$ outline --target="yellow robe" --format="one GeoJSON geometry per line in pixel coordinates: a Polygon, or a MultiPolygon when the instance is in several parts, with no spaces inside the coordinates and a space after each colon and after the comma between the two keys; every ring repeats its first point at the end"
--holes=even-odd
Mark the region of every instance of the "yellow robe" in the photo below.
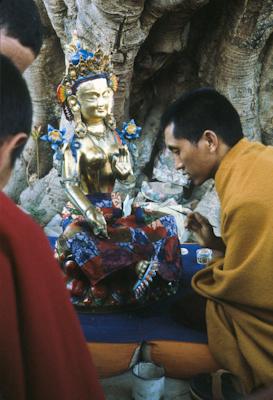
{"type": "Polygon", "coordinates": [[[273,147],[247,141],[243,139],[226,154],[215,176],[216,187],[221,203],[221,234],[226,247],[225,257],[216,259],[205,269],[198,272],[193,278],[192,283],[193,287],[199,294],[208,298],[206,312],[209,346],[212,353],[222,367],[229,370],[240,378],[246,392],[263,385],[268,385],[273,382],[273,147]]]}

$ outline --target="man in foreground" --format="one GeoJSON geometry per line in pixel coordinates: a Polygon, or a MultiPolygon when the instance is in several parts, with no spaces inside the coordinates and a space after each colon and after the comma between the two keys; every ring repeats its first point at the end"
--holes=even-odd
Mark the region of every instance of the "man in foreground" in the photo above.
{"type": "MultiPolygon", "coordinates": [[[[104,399],[103,394],[75,313],[68,297],[60,270],[54,259],[48,242],[41,229],[0,191],[0,360],[0,394],[4,399],[25,400],[56,400],[61,399],[72,400],[104,399]]],[[[10,175],[14,161],[18,157],[31,130],[32,110],[30,98],[26,84],[19,71],[5,56],[0,55],[0,72],[1,76],[0,99],[1,113],[0,136],[0,190],[4,187],[10,175]]]]}
{"type": "Polygon", "coordinates": [[[22,72],[31,64],[39,53],[42,42],[42,26],[37,6],[33,0],[0,0],[0,52],[5,55],[14,62],[18,69],[22,72]]]}
{"type": "Polygon", "coordinates": [[[200,89],[185,95],[172,104],[163,116],[162,121],[166,144],[174,155],[177,170],[182,169],[188,174],[195,185],[200,185],[209,178],[214,178],[221,205],[221,228],[222,240],[214,236],[212,228],[205,217],[193,212],[188,219],[188,228],[195,232],[201,245],[220,251],[219,256],[213,260],[208,267],[200,271],[193,277],[192,286],[197,293],[196,298],[201,296],[206,299],[206,321],[210,351],[221,367],[230,371],[241,380],[245,392],[250,392],[260,387],[270,385],[273,381],[273,298],[272,293],[273,281],[272,266],[273,244],[273,214],[272,210],[273,184],[271,177],[273,169],[273,147],[251,142],[244,138],[238,114],[229,101],[213,89],[200,89]]]}

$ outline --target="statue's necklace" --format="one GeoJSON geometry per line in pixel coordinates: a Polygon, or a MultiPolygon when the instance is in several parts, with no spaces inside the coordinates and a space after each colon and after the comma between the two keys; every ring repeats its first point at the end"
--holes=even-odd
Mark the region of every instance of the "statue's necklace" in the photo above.
{"type": "Polygon", "coordinates": [[[95,125],[91,127],[87,127],[87,133],[92,136],[95,136],[97,138],[103,138],[105,135],[105,126],[100,124],[96,125],[98,126],[95,125]]]}

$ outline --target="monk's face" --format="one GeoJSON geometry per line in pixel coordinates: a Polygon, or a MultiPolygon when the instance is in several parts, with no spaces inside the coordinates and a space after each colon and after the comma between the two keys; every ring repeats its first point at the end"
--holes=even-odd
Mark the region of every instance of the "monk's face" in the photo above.
{"type": "Polygon", "coordinates": [[[189,178],[193,183],[196,186],[200,185],[207,180],[214,177],[217,167],[217,156],[214,145],[210,141],[206,130],[197,143],[193,143],[184,138],[178,139],[174,137],[174,123],[170,123],[166,128],[164,133],[166,146],[170,149],[174,157],[175,167],[178,170],[183,170],[183,172],[189,176],[189,178]]]}

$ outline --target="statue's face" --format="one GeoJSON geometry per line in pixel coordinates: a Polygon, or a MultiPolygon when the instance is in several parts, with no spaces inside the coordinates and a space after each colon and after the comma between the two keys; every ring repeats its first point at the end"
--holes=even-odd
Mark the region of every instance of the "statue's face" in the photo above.
{"type": "Polygon", "coordinates": [[[83,83],[78,87],[77,94],[77,98],[80,104],[81,109],[81,113],[85,121],[89,121],[93,119],[104,118],[110,113],[112,107],[113,95],[112,89],[108,87],[107,80],[104,78],[98,78],[83,83]]]}

